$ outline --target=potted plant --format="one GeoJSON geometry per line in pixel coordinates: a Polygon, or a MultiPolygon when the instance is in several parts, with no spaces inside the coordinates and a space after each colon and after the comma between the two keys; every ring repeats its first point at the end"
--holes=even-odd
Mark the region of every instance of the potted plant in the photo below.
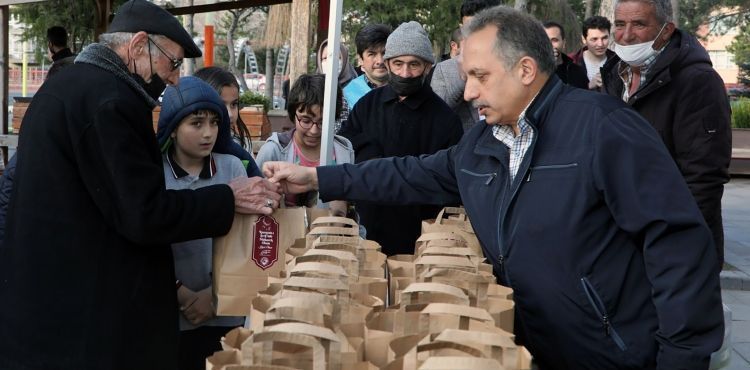
{"type": "Polygon", "coordinates": [[[240,111],[240,118],[250,132],[251,140],[265,140],[270,136],[271,130],[270,122],[268,119],[267,113],[271,106],[271,102],[265,95],[252,91],[246,91],[240,95],[240,103],[243,108],[240,111]]]}

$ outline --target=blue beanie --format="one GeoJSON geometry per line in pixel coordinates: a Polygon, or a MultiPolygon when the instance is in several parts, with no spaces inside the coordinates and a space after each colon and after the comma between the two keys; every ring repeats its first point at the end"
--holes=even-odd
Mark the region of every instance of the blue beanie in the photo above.
{"type": "Polygon", "coordinates": [[[172,143],[171,134],[178,126],[182,119],[198,110],[208,110],[216,112],[221,117],[216,141],[214,145],[213,152],[233,155],[237,157],[245,164],[248,176],[261,176],[260,171],[250,153],[232,139],[228,112],[223,101],[217,92],[209,85],[199,78],[191,76],[181,77],[178,86],[167,86],[162,99],[162,106],[158,123],[156,137],[160,148],[162,152],[166,151],[172,143]]]}

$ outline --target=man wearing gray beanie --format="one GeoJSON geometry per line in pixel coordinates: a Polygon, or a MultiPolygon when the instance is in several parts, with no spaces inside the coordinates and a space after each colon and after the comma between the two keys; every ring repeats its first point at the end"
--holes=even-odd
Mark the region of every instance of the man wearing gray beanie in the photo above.
{"type": "MultiPolygon", "coordinates": [[[[370,91],[359,100],[350,113],[349,120],[342,127],[339,134],[349,139],[354,145],[356,163],[376,158],[431,154],[456,144],[463,134],[461,122],[456,114],[432,90],[429,84],[425,82],[434,62],[430,40],[426,32],[419,23],[413,21],[402,24],[391,33],[386,42],[384,59],[388,73],[388,84],[370,91]]],[[[366,227],[369,239],[378,241],[387,255],[413,253],[415,242],[420,232],[421,220],[435,217],[439,210],[439,206],[410,206],[383,205],[364,202],[358,202],[357,207],[361,223],[366,227]]]]}

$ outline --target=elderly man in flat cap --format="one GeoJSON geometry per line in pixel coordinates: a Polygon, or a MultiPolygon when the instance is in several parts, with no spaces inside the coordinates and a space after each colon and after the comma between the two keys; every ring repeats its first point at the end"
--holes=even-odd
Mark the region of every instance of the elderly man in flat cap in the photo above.
{"type": "Polygon", "coordinates": [[[46,82],[32,101],[23,123],[14,189],[9,207],[5,242],[0,253],[0,369],[176,369],[178,325],[176,289],[170,242],[224,235],[230,229],[235,212],[270,214],[280,199],[276,186],[259,178],[240,178],[227,185],[208,186],[197,190],[165,191],[161,157],[152,127],[151,111],[166,84],[177,84],[182,58],[202,55],[188,34],[170,13],[144,0],[131,0],[121,6],[102,41],[85,49],[73,64],[46,82]]]}

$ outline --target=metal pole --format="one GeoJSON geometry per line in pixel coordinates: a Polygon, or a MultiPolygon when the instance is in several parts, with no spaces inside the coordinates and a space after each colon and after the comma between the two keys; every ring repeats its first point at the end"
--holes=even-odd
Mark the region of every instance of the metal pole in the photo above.
{"type": "Polygon", "coordinates": [[[327,55],[328,62],[325,71],[326,76],[324,97],[326,98],[323,108],[323,121],[320,156],[320,164],[325,165],[332,164],[333,152],[333,140],[335,133],[333,130],[333,124],[336,120],[335,109],[337,96],[338,76],[334,71],[338,71],[339,62],[338,58],[340,53],[340,41],[342,10],[342,0],[331,0],[330,8],[329,21],[327,55]]]}

